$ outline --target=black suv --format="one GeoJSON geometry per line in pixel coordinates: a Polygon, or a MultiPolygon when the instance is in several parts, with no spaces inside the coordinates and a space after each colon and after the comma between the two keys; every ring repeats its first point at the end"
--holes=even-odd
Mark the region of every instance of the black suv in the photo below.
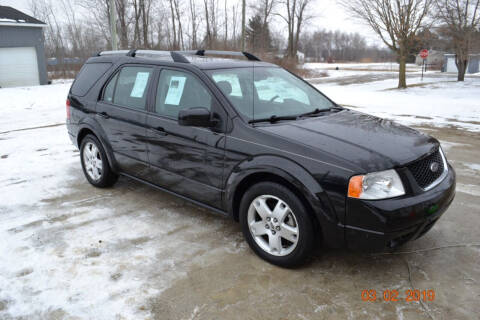
{"type": "Polygon", "coordinates": [[[174,52],[133,50],[100,53],[86,62],[72,86],[67,99],[67,127],[71,140],[79,147],[82,167],[88,182],[97,187],[108,187],[114,184],[120,174],[145,183],[217,212],[228,215],[240,222],[247,242],[256,253],[269,262],[286,267],[297,265],[306,259],[318,238],[331,247],[376,250],[394,248],[427,232],[449,206],[455,196],[455,173],[447,161],[438,141],[430,136],[392,122],[340,107],[302,79],[275,65],[263,62],[249,53],[208,51],[174,52]],[[242,54],[246,59],[225,58],[242,54]]]}

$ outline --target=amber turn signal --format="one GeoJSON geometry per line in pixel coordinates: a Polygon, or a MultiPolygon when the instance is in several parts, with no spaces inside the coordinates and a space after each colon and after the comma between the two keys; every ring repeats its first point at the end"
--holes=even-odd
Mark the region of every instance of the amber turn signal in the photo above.
{"type": "Polygon", "coordinates": [[[354,176],[350,179],[348,189],[348,196],[354,198],[360,198],[362,192],[363,186],[363,182],[364,176],[362,175],[358,175],[360,176],[354,176]]]}

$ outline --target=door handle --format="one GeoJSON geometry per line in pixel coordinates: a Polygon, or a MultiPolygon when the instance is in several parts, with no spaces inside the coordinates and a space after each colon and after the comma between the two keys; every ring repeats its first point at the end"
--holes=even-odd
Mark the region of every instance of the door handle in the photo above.
{"type": "Polygon", "coordinates": [[[106,112],[102,112],[98,114],[103,118],[106,119],[111,118],[109,116],[106,112]]]}
{"type": "Polygon", "coordinates": [[[155,128],[150,128],[150,130],[159,135],[166,136],[167,134],[167,133],[163,127],[159,127],[155,128]]]}

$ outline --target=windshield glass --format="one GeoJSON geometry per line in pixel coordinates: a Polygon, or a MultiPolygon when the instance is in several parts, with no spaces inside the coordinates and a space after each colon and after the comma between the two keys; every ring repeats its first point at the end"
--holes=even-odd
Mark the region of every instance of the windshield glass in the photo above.
{"type": "Polygon", "coordinates": [[[325,96],[282,68],[270,67],[256,67],[254,68],[241,68],[210,70],[207,72],[238,111],[249,120],[254,119],[268,118],[272,116],[280,117],[289,116],[294,116],[305,113],[311,112],[317,109],[322,110],[330,109],[334,105],[325,96]]]}

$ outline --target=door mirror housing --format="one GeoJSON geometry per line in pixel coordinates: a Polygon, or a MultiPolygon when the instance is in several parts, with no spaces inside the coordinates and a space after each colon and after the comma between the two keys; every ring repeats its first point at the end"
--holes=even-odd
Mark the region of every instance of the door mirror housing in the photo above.
{"type": "Polygon", "coordinates": [[[219,121],[216,119],[212,119],[212,114],[207,108],[203,107],[195,107],[193,108],[180,110],[178,116],[178,121],[179,125],[186,126],[209,127],[215,127],[219,121]]]}

